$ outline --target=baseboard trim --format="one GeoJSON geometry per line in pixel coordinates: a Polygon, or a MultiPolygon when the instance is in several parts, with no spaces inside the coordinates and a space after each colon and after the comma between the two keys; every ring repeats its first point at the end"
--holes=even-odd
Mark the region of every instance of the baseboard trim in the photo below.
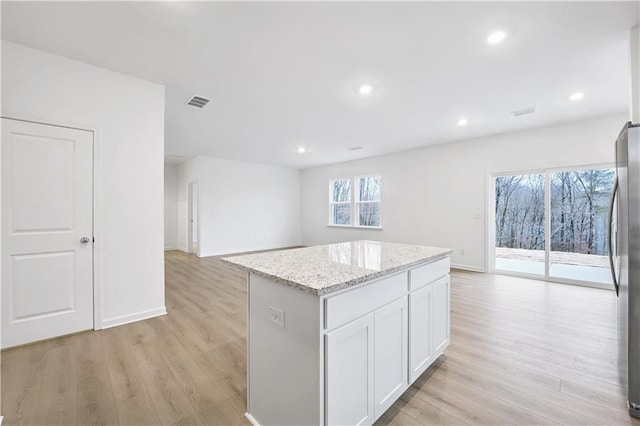
{"type": "Polygon", "coordinates": [[[3,420],[3,416],[0,416],[0,426],[2,425],[3,420]]]}
{"type": "Polygon", "coordinates": [[[457,269],[470,271],[475,272],[479,272],[483,273],[488,272],[483,268],[469,265],[452,263],[451,265],[450,265],[452,269],[457,269]]]}
{"type": "Polygon", "coordinates": [[[164,248],[165,251],[174,250],[179,250],[179,247],[177,246],[169,246],[164,248]]]}
{"type": "Polygon", "coordinates": [[[247,412],[247,413],[244,414],[244,417],[254,426],[261,426],[252,415],[247,412]]]}
{"type": "Polygon", "coordinates": [[[156,317],[168,314],[165,306],[158,308],[140,312],[132,314],[125,315],[104,320],[102,324],[104,329],[110,328],[156,317]]]}

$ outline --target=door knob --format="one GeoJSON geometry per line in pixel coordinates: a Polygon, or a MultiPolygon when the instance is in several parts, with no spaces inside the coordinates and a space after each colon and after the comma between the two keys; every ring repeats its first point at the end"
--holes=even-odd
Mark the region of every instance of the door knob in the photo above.
{"type": "Polygon", "coordinates": [[[84,244],[88,243],[91,240],[87,237],[82,237],[80,240],[81,243],[84,244]]]}

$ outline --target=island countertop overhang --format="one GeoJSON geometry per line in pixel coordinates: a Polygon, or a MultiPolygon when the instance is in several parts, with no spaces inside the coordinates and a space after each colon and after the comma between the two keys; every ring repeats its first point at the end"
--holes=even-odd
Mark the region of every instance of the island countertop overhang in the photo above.
{"type": "Polygon", "coordinates": [[[436,261],[449,256],[454,251],[446,248],[372,241],[353,241],[348,242],[281,250],[222,258],[222,261],[246,271],[317,296],[321,296],[418,266],[436,261]]]}

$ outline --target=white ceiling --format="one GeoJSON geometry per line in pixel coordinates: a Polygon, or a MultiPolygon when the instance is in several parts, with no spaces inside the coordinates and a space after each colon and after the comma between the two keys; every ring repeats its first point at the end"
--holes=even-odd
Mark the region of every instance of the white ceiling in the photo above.
{"type": "Polygon", "coordinates": [[[400,151],[425,146],[627,111],[629,102],[628,30],[638,21],[638,2],[426,2],[337,2],[327,3],[293,2],[271,3],[261,2],[2,2],[2,38],[166,85],[166,151],[169,161],[201,154],[301,168],[400,151]],[[212,99],[202,111],[184,104],[194,93],[212,99]],[[488,46],[486,37],[497,29],[509,34],[503,44],[488,46]],[[359,84],[372,83],[375,92],[365,99],[356,93],[359,84]],[[534,106],[537,113],[514,119],[509,111],[534,106]],[[572,102],[567,99],[575,90],[586,93],[582,102],[572,102]],[[466,127],[455,126],[458,119],[464,116],[470,120],[466,127]],[[296,153],[301,144],[308,148],[305,154],[296,153]],[[359,145],[365,148],[356,152],[347,149],[359,145]]]}

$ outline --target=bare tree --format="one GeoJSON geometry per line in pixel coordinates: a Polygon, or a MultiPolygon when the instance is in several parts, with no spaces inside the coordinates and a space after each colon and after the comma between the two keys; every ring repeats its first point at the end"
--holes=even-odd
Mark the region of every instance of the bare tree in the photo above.
{"type": "MultiPolygon", "coordinates": [[[[551,230],[550,240],[551,250],[601,255],[606,254],[606,211],[613,184],[614,172],[611,168],[575,171],[564,171],[551,174],[550,189],[551,208],[550,212],[551,230]]],[[[504,247],[534,249],[543,249],[545,238],[544,232],[545,216],[544,175],[540,174],[509,176],[496,178],[495,190],[496,196],[495,210],[496,214],[496,247],[504,247]]]]}

